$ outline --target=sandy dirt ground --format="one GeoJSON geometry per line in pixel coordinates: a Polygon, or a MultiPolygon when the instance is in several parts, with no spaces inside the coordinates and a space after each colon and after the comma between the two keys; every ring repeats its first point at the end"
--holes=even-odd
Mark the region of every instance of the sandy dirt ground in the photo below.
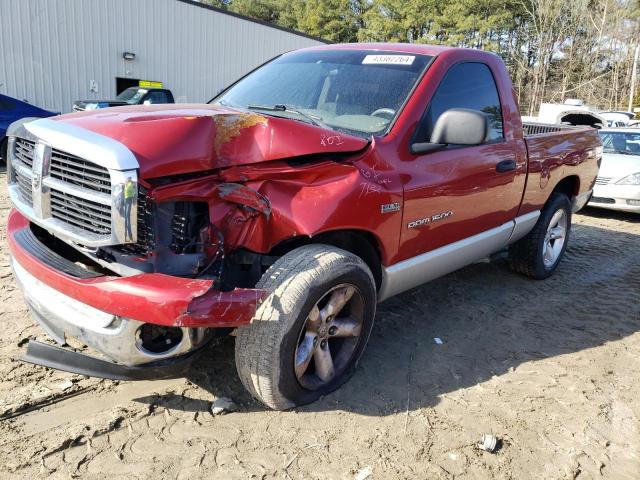
{"type": "Polygon", "coordinates": [[[4,226],[9,209],[3,172],[0,193],[1,238],[0,281],[0,478],[62,478],[363,479],[479,479],[492,478],[541,479],[640,478],[640,217],[588,209],[575,217],[570,247],[555,276],[544,282],[535,282],[510,272],[504,259],[472,266],[380,304],[371,341],[354,378],[338,391],[310,406],[286,412],[267,411],[243,391],[233,365],[233,337],[208,348],[187,379],[132,383],[98,380],[27,365],[16,360],[29,339],[46,337],[29,315],[10,273],[4,226]],[[230,397],[239,405],[239,411],[216,417],[210,413],[212,400],[221,396],[230,397]],[[501,439],[501,448],[493,455],[475,447],[483,433],[492,433],[501,439]]]}

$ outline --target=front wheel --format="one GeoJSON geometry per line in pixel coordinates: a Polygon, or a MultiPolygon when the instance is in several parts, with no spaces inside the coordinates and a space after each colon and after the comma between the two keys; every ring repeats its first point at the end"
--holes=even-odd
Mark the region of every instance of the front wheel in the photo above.
{"type": "Polygon", "coordinates": [[[510,266],[513,270],[536,279],[545,279],[554,273],[567,247],[571,225],[571,202],[566,195],[559,193],[553,193],[544,208],[536,224],[529,234],[509,247],[510,266]]]}
{"type": "Polygon", "coordinates": [[[375,282],[367,265],[358,257],[346,251],[327,245],[308,245],[289,252],[272,265],[257,284],[257,288],[267,289],[268,296],[258,309],[251,325],[238,329],[235,348],[236,366],[241,382],[254,397],[270,408],[281,410],[312,402],[342,385],[353,373],[367,343],[373,324],[376,302],[375,282]]]}

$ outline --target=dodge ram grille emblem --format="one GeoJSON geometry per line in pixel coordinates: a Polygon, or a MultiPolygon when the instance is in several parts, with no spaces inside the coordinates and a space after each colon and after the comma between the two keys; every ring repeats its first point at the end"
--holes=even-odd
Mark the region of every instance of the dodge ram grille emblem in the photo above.
{"type": "Polygon", "coordinates": [[[39,172],[34,171],[33,173],[32,180],[32,186],[34,190],[38,190],[40,188],[41,178],[41,173],[39,172]]]}
{"type": "Polygon", "coordinates": [[[31,185],[32,185],[32,203],[33,213],[36,218],[44,218],[45,214],[48,209],[48,194],[47,189],[45,185],[45,181],[49,173],[50,165],[50,156],[51,148],[40,142],[36,142],[34,148],[31,185]]]}

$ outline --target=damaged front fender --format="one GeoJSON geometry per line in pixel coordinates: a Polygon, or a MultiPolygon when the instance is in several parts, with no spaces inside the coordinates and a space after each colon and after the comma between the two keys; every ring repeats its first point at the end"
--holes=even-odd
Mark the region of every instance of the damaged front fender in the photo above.
{"type": "Polygon", "coordinates": [[[250,323],[261,301],[267,296],[267,291],[260,289],[237,289],[227,292],[211,290],[192,300],[186,312],[176,320],[175,326],[196,327],[237,327],[250,323]]]}
{"type": "Polygon", "coordinates": [[[248,243],[251,235],[264,230],[271,216],[272,208],[269,200],[266,196],[254,189],[236,181],[226,182],[216,176],[211,176],[158,188],[152,191],[152,200],[159,205],[165,202],[186,201],[204,202],[208,204],[210,221],[220,233],[224,244],[225,251],[229,252],[248,243]]]}
{"type": "Polygon", "coordinates": [[[292,238],[302,236],[311,238],[327,231],[356,229],[371,233],[377,238],[382,261],[387,261],[389,251],[397,244],[397,233],[400,228],[401,214],[393,215],[385,214],[382,206],[392,204],[401,206],[402,190],[400,181],[383,158],[366,159],[352,156],[349,161],[341,162],[322,157],[304,160],[300,163],[279,161],[229,168],[204,177],[158,187],[153,190],[153,200],[157,202],[181,200],[207,202],[210,222],[221,232],[227,255],[238,248],[266,255],[277,245],[292,238]]]}

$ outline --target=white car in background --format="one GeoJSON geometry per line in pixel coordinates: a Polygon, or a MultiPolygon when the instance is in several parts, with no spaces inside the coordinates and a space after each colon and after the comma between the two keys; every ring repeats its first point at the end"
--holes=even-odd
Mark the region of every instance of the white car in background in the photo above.
{"type": "Polygon", "coordinates": [[[598,113],[607,121],[607,127],[624,127],[629,126],[630,122],[634,119],[635,115],[633,112],[617,111],[607,111],[598,113]]]}
{"type": "Polygon", "coordinates": [[[624,211],[640,213],[640,128],[624,128],[622,129],[603,129],[599,131],[603,145],[603,155],[602,162],[589,205],[595,207],[624,211]]]}

